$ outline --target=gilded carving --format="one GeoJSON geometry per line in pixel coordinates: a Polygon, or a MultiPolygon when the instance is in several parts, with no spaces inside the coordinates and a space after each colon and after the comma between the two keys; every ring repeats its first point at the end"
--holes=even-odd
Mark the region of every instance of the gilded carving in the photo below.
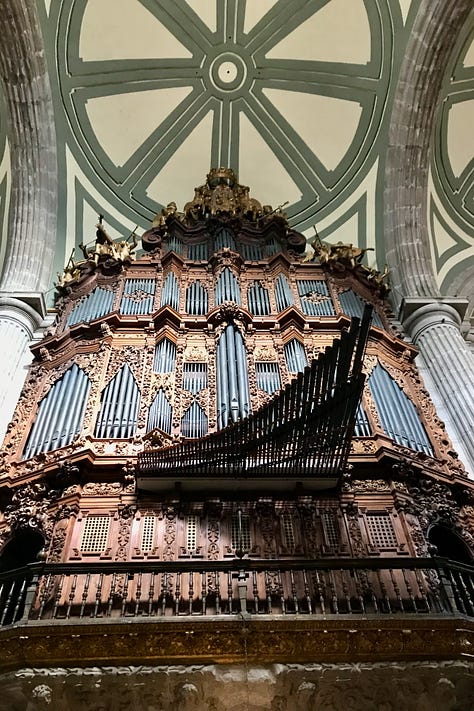
{"type": "Polygon", "coordinates": [[[110,496],[119,494],[122,490],[122,485],[118,482],[108,483],[110,482],[89,482],[84,485],[83,490],[83,495],[88,496],[103,496],[105,495],[110,496]]]}

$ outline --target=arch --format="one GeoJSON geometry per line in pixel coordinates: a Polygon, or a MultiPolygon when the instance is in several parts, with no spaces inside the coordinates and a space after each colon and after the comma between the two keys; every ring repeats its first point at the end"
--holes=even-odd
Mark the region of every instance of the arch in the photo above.
{"type": "Polygon", "coordinates": [[[468,564],[472,564],[474,560],[474,555],[465,542],[457,533],[450,528],[441,524],[432,524],[428,531],[428,541],[437,548],[437,555],[448,558],[454,561],[468,564]]]}
{"type": "Polygon", "coordinates": [[[398,307],[403,296],[418,296],[435,297],[440,295],[430,256],[428,236],[428,216],[427,205],[429,162],[433,124],[445,68],[456,39],[472,6],[471,0],[422,0],[405,51],[395,92],[389,130],[387,154],[385,169],[384,216],[385,258],[390,269],[394,300],[398,307]]]}
{"type": "Polygon", "coordinates": [[[38,529],[27,526],[23,528],[17,529],[11,538],[5,545],[0,553],[0,572],[6,572],[27,565],[27,564],[37,562],[39,553],[44,547],[45,543],[45,539],[43,535],[38,529]]]}

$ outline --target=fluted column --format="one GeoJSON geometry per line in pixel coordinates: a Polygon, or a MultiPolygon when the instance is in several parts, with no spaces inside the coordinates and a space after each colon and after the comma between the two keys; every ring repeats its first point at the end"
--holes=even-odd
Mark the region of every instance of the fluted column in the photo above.
{"type": "Polygon", "coordinates": [[[2,354],[0,388],[0,441],[3,437],[21,389],[31,355],[28,347],[36,331],[44,322],[45,311],[43,293],[50,288],[56,239],[57,189],[56,141],[52,96],[36,0],[0,0],[2,35],[0,43],[0,83],[5,97],[7,134],[11,158],[11,191],[8,222],[8,237],[4,264],[0,282],[0,339],[2,354]]]}
{"type": "Polygon", "coordinates": [[[24,381],[27,367],[33,358],[28,346],[35,338],[35,334],[45,323],[44,319],[39,315],[37,310],[20,299],[13,297],[0,295],[0,340],[2,352],[2,386],[0,390],[0,443],[3,438],[12,415],[24,381]]]}
{"type": "Polygon", "coordinates": [[[57,183],[56,139],[52,96],[36,0],[0,0],[2,35],[0,43],[0,80],[5,98],[7,133],[11,158],[11,189],[6,256],[0,286],[1,292],[43,292],[49,290],[56,242],[57,183]]]}
{"type": "Polygon", "coordinates": [[[441,404],[447,416],[447,426],[454,429],[456,437],[462,445],[468,470],[474,475],[474,356],[459,331],[467,301],[462,299],[438,299],[424,300],[419,298],[402,300],[401,319],[406,331],[420,351],[427,368],[441,400],[441,404]]]}

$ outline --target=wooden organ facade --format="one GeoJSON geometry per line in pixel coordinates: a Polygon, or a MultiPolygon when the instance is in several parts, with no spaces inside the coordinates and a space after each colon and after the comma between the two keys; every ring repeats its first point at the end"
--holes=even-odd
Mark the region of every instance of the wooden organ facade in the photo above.
{"type": "MultiPolygon", "coordinates": [[[[362,264],[363,251],[349,245],[314,244],[314,254],[308,254],[305,238],[291,229],[283,213],[255,201],[229,170],[213,170],[181,214],[171,202],[141,239],[143,251],[135,258],[128,242],[114,243],[99,224],[96,246],[83,261],[69,265],[58,286],[57,319],[42,341],[33,346],[34,360],[2,450],[0,535],[3,546],[0,601],[2,624],[68,621],[98,625],[108,620],[164,620],[245,614],[257,620],[259,616],[299,614],[315,620],[324,615],[352,614],[351,624],[357,626],[357,615],[444,613],[474,616],[471,548],[474,531],[472,485],[452,448],[415,367],[416,349],[403,338],[387,307],[384,276],[362,264]],[[23,552],[20,568],[12,563],[18,539],[23,552]],[[458,567],[449,568],[445,560],[454,557],[458,567]]],[[[201,650],[183,656],[199,659],[201,650]]],[[[151,657],[166,658],[164,650],[151,657]]]]}

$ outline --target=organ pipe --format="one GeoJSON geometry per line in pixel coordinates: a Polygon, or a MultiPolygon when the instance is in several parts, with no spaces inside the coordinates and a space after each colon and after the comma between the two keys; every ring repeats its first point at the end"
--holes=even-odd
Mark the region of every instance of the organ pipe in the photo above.
{"type": "Polygon", "coordinates": [[[27,459],[41,452],[46,452],[70,444],[81,428],[90,387],[90,380],[84,372],[75,363],[52,387],[40,404],[37,417],[29,436],[23,458],[27,459]]]}
{"type": "Polygon", "coordinates": [[[191,315],[203,315],[207,313],[208,309],[208,295],[206,290],[202,285],[198,279],[189,286],[186,292],[186,312],[191,315]]]}
{"type": "Polygon", "coordinates": [[[170,272],[166,278],[163,286],[161,300],[161,306],[168,305],[172,307],[175,311],[179,311],[179,285],[176,277],[174,273],[170,272]]]}
{"type": "Polygon", "coordinates": [[[255,282],[248,290],[247,294],[248,306],[250,312],[254,315],[266,315],[270,314],[270,304],[268,290],[263,287],[260,282],[255,282]]]}
{"type": "MultiPolygon", "coordinates": [[[[339,299],[343,312],[350,316],[354,316],[361,317],[365,306],[365,301],[351,289],[349,289],[339,294],[339,299]]],[[[378,313],[374,311],[372,317],[372,323],[379,328],[384,328],[383,323],[378,313]]]]}
{"type": "Polygon", "coordinates": [[[294,373],[303,371],[307,364],[307,360],[304,346],[296,339],[291,339],[284,347],[286,361],[287,363],[288,371],[294,373]]]}
{"type": "Polygon", "coordinates": [[[176,358],[176,345],[168,339],[165,338],[156,345],[154,360],[154,372],[159,373],[169,373],[174,371],[176,358]]]}
{"type": "Polygon", "coordinates": [[[160,387],[150,407],[147,426],[147,431],[148,431],[158,428],[171,435],[172,427],[172,421],[173,409],[166,397],[164,391],[160,387]]]}
{"type": "Polygon", "coordinates": [[[98,287],[92,292],[79,302],[69,315],[66,322],[66,326],[72,326],[78,323],[83,322],[87,323],[93,320],[101,317],[111,312],[114,299],[114,292],[98,287]]]}
{"type": "Polygon", "coordinates": [[[226,267],[222,271],[217,281],[215,289],[215,303],[218,305],[226,301],[232,301],[240,305],[241,303],[240,288],[234,274],[226,267]]]}
{"type": "Polygon", "coordinates": [[[98,416],[95,431],[95,438],[128,438],[134,435],[137,418],[139,398],[139,390],[133,375],[126,363],[108,384],[103,393],[101,409],[98,416]]]}
{"type": "MultiPolygon", "coordinates": [[[[333,304],[331,300],[326,282],[321,280],[298,280],[297,283],[298,294],[300,298],[301,309],[306,314],[312,316],[329,316],[335,313],[333,304]],[[310,298],[314,294],[321,298],[313,300],[310,298]]],[[[361,309],[361,313],[356,315],[361,316],[363,309],[361,309]]]]}
{"type": "Polygon", "coordinates": [[[250,398],[248,380],[247,358],[242,335],[232,324],[227,326],[222,333],[217,347],[218,379],[217,385],[218,395],[217,409],[218,413],[218,428],[224,427],[231,422],[235,422],[239,419],[247,416],[250,411],[250,398]]]}
{"type": "Polygon", "coordinates": [[[377,364],[369,379],[369,386],[377,408],[384,431],[399,444],[432,455],[433,451],[425,430],[419,418],[414,405],[389,374],[381,365],[377,364]]]}
{"type": "Polygon", "coordinates": [[[282,311],[286,308],[290,306],[294,303],[294,298],[292,293],[291,288],[287,279],[284,275],[280,274],[275,281],[275,292],[277,307],[278,311],[282,311]]]}
{"type": "Polygon", "coordinates": [[[156,285],[154,279],[126,279],[120,306],[120,313],[124,315],[140,315],[152,313],[156,285]]]}

